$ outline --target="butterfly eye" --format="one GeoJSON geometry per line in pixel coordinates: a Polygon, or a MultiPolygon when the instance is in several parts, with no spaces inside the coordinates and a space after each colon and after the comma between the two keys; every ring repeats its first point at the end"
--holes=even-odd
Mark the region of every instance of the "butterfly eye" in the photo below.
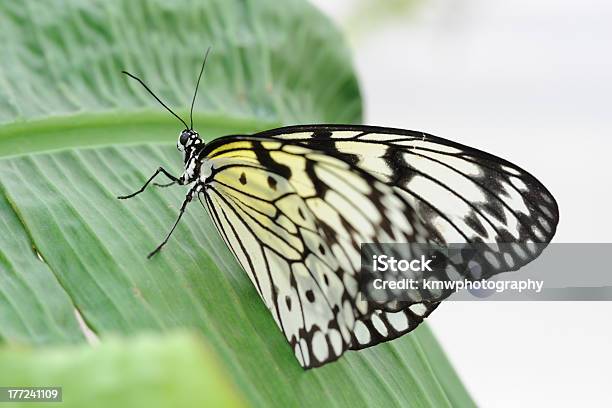
{"type": "Polygon", "coordinates": [[[179,144],[183,146],[185,146],[188,141],[190,137],[190,135],[189,131],[185,130],[181,133],[181,134],[179,138],[179,144]]]}

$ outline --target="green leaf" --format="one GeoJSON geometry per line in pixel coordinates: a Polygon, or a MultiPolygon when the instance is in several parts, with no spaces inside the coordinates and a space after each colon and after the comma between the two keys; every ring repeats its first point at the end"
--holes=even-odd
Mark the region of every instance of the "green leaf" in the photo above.
{"type": "MultiPolygon", "coordinates": [[[[348,353],[337,363],[305,372],[300,368],[284,338],[247,277],[218,236],[201,205],[192,203],[168,245],[152,261],[144,258],[168,232],[186,192],[185,188],[151,189],[133,199],[121,202],[114,197],[136,190],[160,164],[177,174],[181,172],[181,158],[174,145],[181,126],[138,86],[118,74],[123,67],[139,75],[185,117],[205,47],[213,45],[193,121],[207,140],[223,134],[250,132],[281,124],[317,122],[355,123],[361,120],[360,94],[342,38],[325,18],[303,1],[254,1],[70,0],[44,1],[0,2],[0,54],[0,156],[0,219],[5,233],[0,236],[0,340],[11,345],[42,345],[84,342],[84,324],[106,344],[108,336],[130,336],[143,331],[161,333],[185,327],[198,333],[220,364],[202,365],[202,373],[228,378],[249,404],[283,406],[326,404],[338,405],[465,406],[474,405],[426,327],[395,341],[362,351],[348,353]],[[76,309],[85,321],[79,324],[76,309]]],[[[61,361],[67,367],[79,363],[78,354],[65,351],[61,361]]],[[[110,353],[129,353],[131,343],[119,342],[110,353]]],[[[73,379],[49,374],[44,381],[65,380],[68,388],[73,379]]],[[[23,363],[23,371],[34,375],[37,365],[23,363]]],[[[47,370],[48,359],[40,358],[40,370],[47,370]]],[[[0,358],[0,370],[13,369],[0,358]]]]}
{"type": "MultiPolygon", "coordinates": [[[[245,406],[245,402],[238,398],[235,386],[217,374],[224,371],[213,354],[194,336],[183,333],[177,333],[170,336],[142,335],[128,341],[116,338],[109,339],[97,347],[56,347],[40,351],[13,347],[0,350],[0,384],[11,386],[62,386],[62,408],[81,407],[95,408],[140,406],[150,408],[175,406],[180,407],[236,407],[245,406]]],[[[26,402],[20,405],[26,407],[55,405],[48,403],[35,404],[26,402]]]]}
{"type": "MultiPolygon", "coordinates": [[[[120,74],[124,69],[137,75],[150,84],[163,100],[174,106],[186,107],[191,102],[196,78],[207,46],[212,48],[198,100],[198,111],[233,117],[257,118],[265,121],[300,122],[322,121],[353,122],[361,117],[361,104],[357,83],[350,64],[350,58],[336,29],[318,11],[299,0],[286,0],[281,4],[273,0],[207,1],[183,0],[172,1],[162,0],[49,0],[45,1],[25,0],[17,2],[6,1],[0,4],[1,49],[0,68],[0,124],[77,113],[123,112],[158,107],[157,103],[135,82],[120,74]]],[[[175,120],[168,114],[168,123],[175,120]]]]}

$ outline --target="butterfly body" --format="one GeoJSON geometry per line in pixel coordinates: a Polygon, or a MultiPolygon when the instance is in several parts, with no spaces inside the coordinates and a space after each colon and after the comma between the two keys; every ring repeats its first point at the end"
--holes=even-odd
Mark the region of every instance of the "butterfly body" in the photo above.
{"type": "Polygon", "coordinates": [[[197,132],[191,129],[184,129],[179,135],[177,146],[178,150],[183,153],[184,167],[184,173],[180,176],[181,184],[190,184],[199,178],[200,174],[200,169],[202,165],[202,160],[200,157],[200,152],[204,149],[205,145],[197,132]]]}

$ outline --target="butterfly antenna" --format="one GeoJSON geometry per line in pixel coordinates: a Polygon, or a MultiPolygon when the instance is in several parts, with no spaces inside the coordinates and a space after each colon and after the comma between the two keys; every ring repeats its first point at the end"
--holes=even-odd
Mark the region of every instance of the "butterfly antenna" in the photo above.
{"type": "Polygon", "coordinates": [[[193,110],[198,90],[200,82],[204,69],[208,55],[211,49],[209,45],[205,54],[204,58],[198,78],[195,89],[192,101],[190,113],[190,129],[193,130],[193,110]]]}
{"type": "Polygon", "coordinates": [[[189,128],[188,127],[185,121],[181,118],[173,111],[163,102],[159,99],[151,89],[139,78],[133,75],[126,71],[122,71],[122,73],[133,79],[137,81],[155,98],[158,102],[181,122],[184,124],[185,128],[189,128]]]}

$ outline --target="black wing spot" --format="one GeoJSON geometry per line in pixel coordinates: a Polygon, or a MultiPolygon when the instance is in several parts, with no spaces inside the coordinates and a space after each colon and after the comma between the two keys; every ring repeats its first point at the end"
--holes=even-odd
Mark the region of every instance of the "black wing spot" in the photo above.
{"type": "Polygon", "coordinates": [[[273,190],[276,191],[277,187],[277,183],[276,179],[270,176],[268,176],[268,179],[267,179],[269,187],[273,190]]]}
{"type": "Polygon", "coordinates": [[[246,176],[244,172],[243,171],[239,179],[239,180],[242,185],[245,185],[247,183],[246,176]]]}
{"type": "Polygon", "coordinates": [[[304,220],[305,220],[305,217],[301,207],[298,207],[298,213],[300,217],[304,220]]]}
{"type": "Polygon", "coordinates": [[[310,289],[305,292],[306,297],[310,303],[314,302],[315,299],[314,292],[310,289]]]}
{"type": "Polygon", "coordinates": [[[327,254],[326,253],[324,246],[321,244],[319,244],[319,248],[318,246],[319,252],[323,255],[327,254]]]}
{"type": "Polygon", "coordinates": [[[332,136],[332,132],[328,130],[317,130],[313,132],[312,137],[315,138],[327,139],[331,137],[332,136]]]}
{"type": "Polygon", "coordinates": [[[464,218],[465,223],[477,233],[480,235],[485,237],[489,237],[489,235],[487,231],[479,218],[474,213],[470,213],[469,215],[464,218]]]}
{"type": "Polygon", "coordinates": [[[339,158],[353,166],[358,166],[360,162],[360,156],[356,154],[348,153],[344,153],[337,150],[336,149],[336,154],[339,158]]]}
{"type": "Polygon", "coordinates": [[[286,296],[285,299],[288,310],[291,311],[291,298],[288,296],[286,296]]]}
{"type": "Polygon", "coordinates": [[[305,170],[311,181],[314,187],[317,194],[322,197],[324,196],[328,189],[328,186],[318,178],[315,169],[314,162],[307,161],[305,170]]]}
{"type": "Polygon", "coordinates": [[[329,286],[329,280],[327,274],[324,274],[324,282],[326,286],[329,286]]]}
{"type": "Polygon", "coordinates": [[[261,165],[280,175],[282,177],[288,179],[292,176],[291,168],[274,160],[271,156],[269,151],[259,142],[253,142],[253,149],[256,155],[257,160],[259,161],[261,165]]]}

